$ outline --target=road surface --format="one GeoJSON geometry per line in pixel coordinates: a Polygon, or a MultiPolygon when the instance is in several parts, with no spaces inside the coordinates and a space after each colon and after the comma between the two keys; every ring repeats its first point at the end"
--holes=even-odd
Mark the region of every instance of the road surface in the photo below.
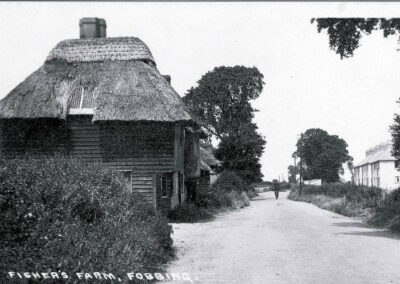
{"type": "MultiPolygon", "coordinates": [[[[168,266],[168,273],[188,273],[195,283],[395,283],[400,283],[400,238],[386,231],[367,227],[359,219],[345,217],[319,208],[311,204],[287,200],[287,193],[282,193],[278,201],[274,200],[272,192],[261,193],[259,200],[252,201],[250,207],[219,215],[214,221],[194,224],[174,224],[174,243],[177,250],[177,259],[168,266]]],[[[183,281],[171,281],[177,283],[189,282],[183,281]]]]}

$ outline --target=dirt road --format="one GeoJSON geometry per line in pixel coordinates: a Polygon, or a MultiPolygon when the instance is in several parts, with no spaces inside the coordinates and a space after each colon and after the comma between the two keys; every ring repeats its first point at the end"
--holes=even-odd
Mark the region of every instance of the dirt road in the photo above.
{"type": "Polygon", "coordinates": [[[284,192],[277,202],[273,197],[273,192],[261,193],[260,200],[253,200],[250,207],[232,212],[222,214],[212,222],[192,224],[174,224],[174,242],[178,252],[178,259],[170,264],[167,272],[188,272],[195,283],[400,283],[400,238],[385,231],[367,227],[357,219],[344,217],[309,204],[287,200],[284,192]]]}

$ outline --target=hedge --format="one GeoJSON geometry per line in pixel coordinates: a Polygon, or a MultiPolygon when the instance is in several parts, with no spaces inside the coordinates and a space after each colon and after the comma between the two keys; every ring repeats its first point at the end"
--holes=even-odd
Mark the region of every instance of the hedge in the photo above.
{"type": "Polygon", "coordinates": [[[129,192],[122,175],[103,164],[95,163],[84,163],[75,159],[55,157],[46,159],[0,160],[0,260],[0,270],[4,272],[11,271],[64,271],[68,273],[99,271],[107,271],[122,275],[130,271],[159,272],[161,267],[172,255],[171,227],[165,218],[157,214],[151,205],[139,196],[129,192]]]}

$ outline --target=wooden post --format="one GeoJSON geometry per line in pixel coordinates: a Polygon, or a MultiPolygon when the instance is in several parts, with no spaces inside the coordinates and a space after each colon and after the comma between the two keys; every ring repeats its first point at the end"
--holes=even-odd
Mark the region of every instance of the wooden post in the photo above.
{"type": "MultiPolygon", "coordinates": [[[[300,181],[299,179],[300,184],[299,191],[299,195],[303,194],[302,193],[302,158],[300,154],[300,181]]],[[[303,135],[301,132],[300,142],[301,140],[301,146],[303,146],[303,135]]]]}

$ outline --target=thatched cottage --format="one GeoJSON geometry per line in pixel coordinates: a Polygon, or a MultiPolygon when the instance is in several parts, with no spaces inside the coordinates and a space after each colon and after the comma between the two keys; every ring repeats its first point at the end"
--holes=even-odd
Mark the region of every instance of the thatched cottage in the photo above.
{"type": "Polygon", "coordinates": [[[128,180],[132,191],[142,193],[156,208],[166,211],[185,201],[189,192],[196,189],[185,187],[185,179],[200,177],[199,139],[203,134],[186,106],[170,84],[170,78],[160,74],[149,48],[139,38],[131,37],[106,38],[106,21],[96,18],[85,18],[80,20],[80,38],[61,41],[50,53],[42,66],[11,91],[0,103],[1,138],[0,143],[1,157],[8,158],[62,154],[90,161],[106,162],[124,173],[128,180]]]}

